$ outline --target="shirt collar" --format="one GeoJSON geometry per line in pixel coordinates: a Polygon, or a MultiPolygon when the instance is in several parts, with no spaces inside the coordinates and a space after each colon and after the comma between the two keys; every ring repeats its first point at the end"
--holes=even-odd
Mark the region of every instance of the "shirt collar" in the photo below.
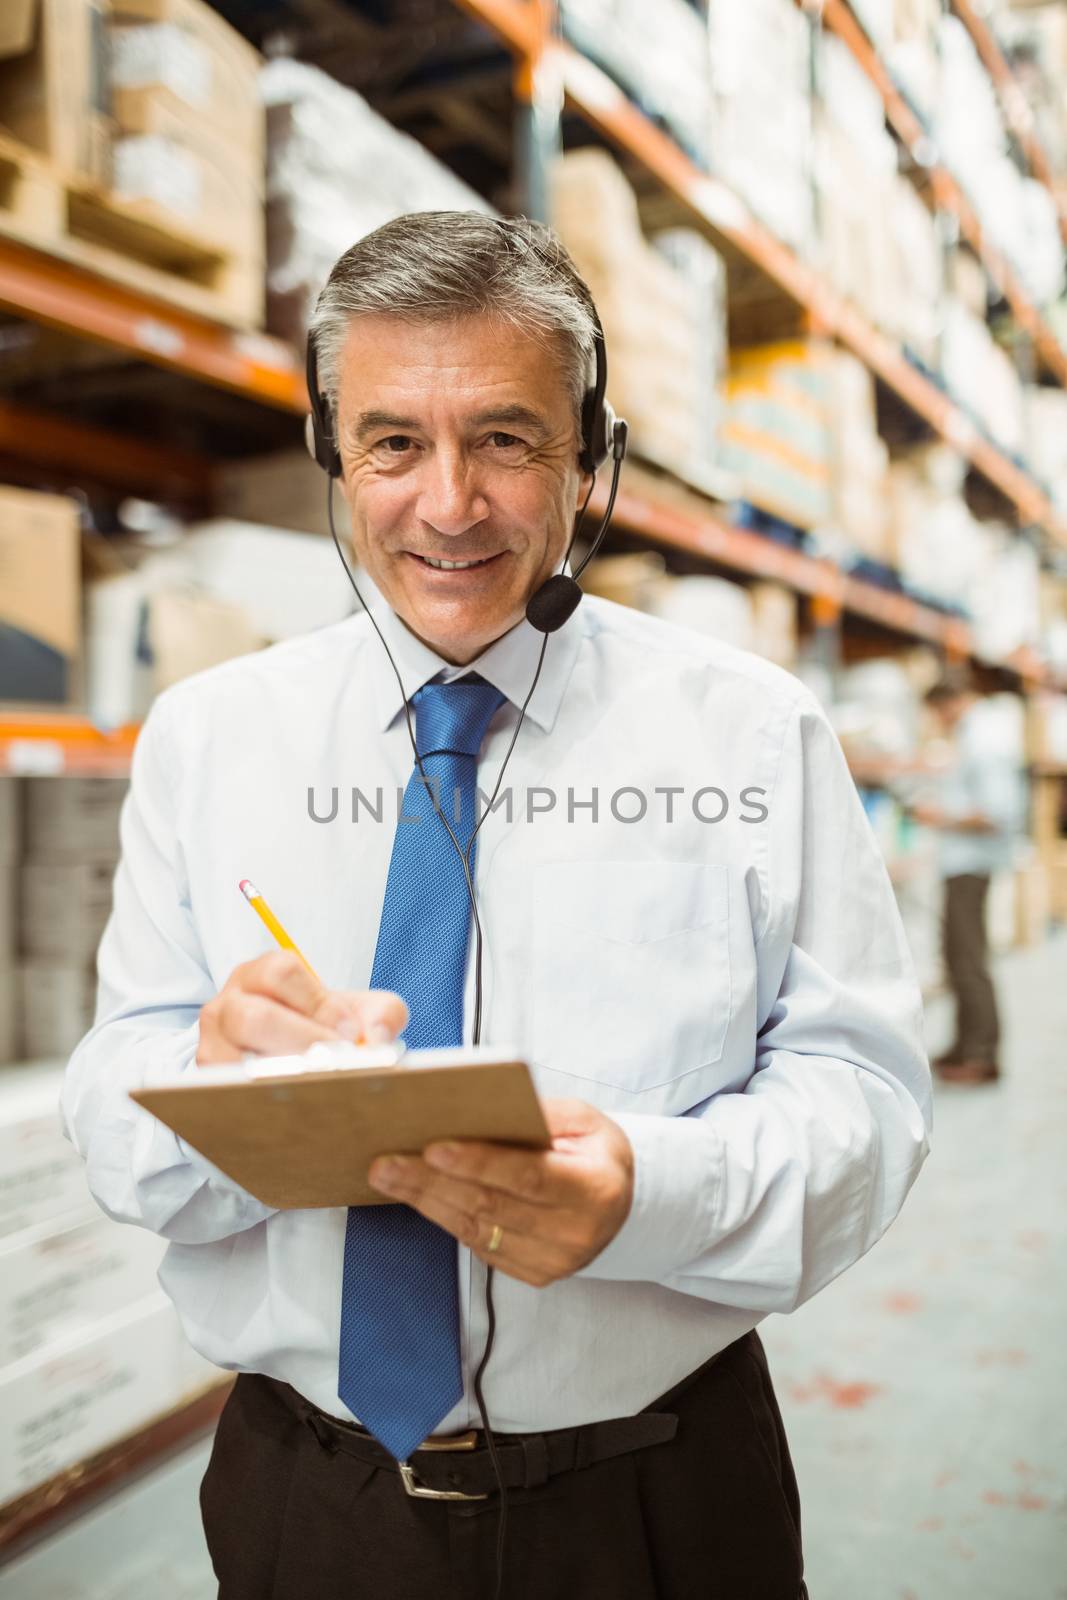
{"type": "MultiPolygon", "coordinates": [[[[440,673],[454,673],[454,667],[416,637],[394,612],[363,568],[358,572],[361,593],[394,658],[408,698],[440,673]]],[[[521,707],[530,689],[544,637],[524,618],[461,671],[474,671],[501,692],[516,709],[521,707]]],[[[549,637],[540,676],[525,715],[546,733],[552,728],[585,631],[581,605],[562,628],[549,637]]],[[[403,698],[397,677],[372,627],[366,635],[379,729],[386,731],[403,710],[403,698]]]]}

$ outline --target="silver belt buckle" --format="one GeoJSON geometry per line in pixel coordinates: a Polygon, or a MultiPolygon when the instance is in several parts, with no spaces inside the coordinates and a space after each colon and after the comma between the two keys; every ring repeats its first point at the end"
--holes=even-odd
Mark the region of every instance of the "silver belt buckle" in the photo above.
{"type": "MultiPolygon", "coordinates": [[[[398,1461],[397,1465],[405,1491],[411,1497],[437,1500],[460,1501],[484,1500],[489,1498],[488,1493],[472,1494],[456,1490],[435,1490],[419,1483],[413,1469],[407,1461],[398,1461]]],[[[476,1431],[472,1429],[454,1438],[428,1439],[418,1448],[422,1451],[439,1451],[443,1452],[473,1450],[477,1445],[476,1431]]]]}

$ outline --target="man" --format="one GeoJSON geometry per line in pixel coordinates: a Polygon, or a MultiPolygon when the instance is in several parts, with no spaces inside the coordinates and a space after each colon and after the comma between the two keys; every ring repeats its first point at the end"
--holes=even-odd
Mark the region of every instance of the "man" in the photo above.
{"type": "Polygon", "coordinates": [[[910,808],[915,821],[939,831],[939,867],[943,882],[942,940],[945,970],[956,1008],[956,1040],[933,1065],[943,1080],[974,1085],[998,1080],[1000,1028],[994,985],[990,970],[986,928],[986,907],[992,872],[1011,866],[1015,837],[1022,828],[1022,787],[1017,762],[1004,743],[964,670],[946,673],[924,696],[943,732],[954,743],[954,761],[942,779],[940,804],[921,804],[910,808]]]}
{"type": "Polygon", "coordinates": [[[334,268],[314,318],[319,383],[336,424],[343,494],[371,613],[198,675],[157,699],[136,749],[111,921],[101,946],[99,1016],[69,1065],[64,1113],[103,1207],[172,1241],[160,1274],[197,1349],[241,1374],[221,1420],[201,1499],[222,1600],[427,1594],[793,1600],[804,1593],[797,1487],[756,1323],[802,1304],[873,1245],[897,1213],[928,1151],[930,1096],[917,990],[884,867],[826,717],[798,680],[757,658],[589,597],[547,641],[523,616],[529,595],[559,568],[591,476],[583,468],[583,400],[593,381],[596,323],[589,291],[548,229],[439,212],[398,219],[355,245],[334,268]],[[272,1214],[132,1104],[126,1091],[168,1073],[365,1034],[471,1039],[477,964],[455,857],[437,817],[419,810],[405,694],[422,756],[460,763],[488,796],[519,728],[500,797],[482,816],[473,870],[484,950],[483,1041],[516,1044],[530,1061],[554,1139],[549,1152],[462,1145],[449,1167],[437,1149],[373,1171],[392,1207],[272,1214]],[[502,1583],[497,1583],[498,1496],[474,1380],[487,1335],[486,1266],[495,1266],[495,1340],[482,1396],[508,1492],[502,1583]],[[251,875],[326,984],[293,958],[270,952],[235,886],[251,875]],[[411,1413],[432,1425],[431,1445],[402,1462],[411,1413]],[[426,1500],[420,1485],[470,1498],[426,1500]],[[413,1251],[434,1264],[407,1278],[413,1251]]]}

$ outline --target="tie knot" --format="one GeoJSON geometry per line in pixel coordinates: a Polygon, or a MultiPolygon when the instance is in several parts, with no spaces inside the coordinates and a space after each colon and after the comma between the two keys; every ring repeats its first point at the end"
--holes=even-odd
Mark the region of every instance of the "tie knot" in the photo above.
{"type": "Polygon", "coordinates": [[[416,741],[421,758],[442,751],[477,757],[488,726],[495,712],[506,701],[506,696],[474,672],[452,683],[428,683],[411,697],[416,714],[416,741]]]}

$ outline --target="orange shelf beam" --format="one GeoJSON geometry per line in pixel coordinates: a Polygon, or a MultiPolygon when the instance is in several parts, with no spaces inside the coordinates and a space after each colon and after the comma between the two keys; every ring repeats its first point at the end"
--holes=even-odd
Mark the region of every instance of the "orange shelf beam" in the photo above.
{"type": "Polygon", "coordinates": [[[305,380],[296,354],[281,341],[263,334],[235,332],[98,276],[38,249],[0,238],[0,307],[38,322],[131,352],[144,360],[283,409],[301,413],[307,409],[305,380]]]}
{"type": "MultiPolygon", "coordinates": [[[[624,477],[615,503],[614,523],[653,542],[700,556],[747,576],[780,582],[790,589],[905,634],[966,655],[972,651],[970,629],[961,619],[949,617],[904,595],[849,576],[834,563],[776,543],[759,534],[733,526],[712,513],[698,514],[688,508],[659,503],[646,495],[626,489],[624,477]]],[[[600,485],[594,496],[594,508],[602,511],[607,493],[600,485]]]]}
{"type": "Polygon", "coordinates": [[[459,9],[489,28],[501,42],[517,55],[534,58],[539,54],[549,27],[549,19],[546,0],[456,0],[459,9]]]}
{"type": "MultiPolygon", "coordinates": [[[[983,263],[995,285],[1008,301],[1017,323],[1030,336],[1047,371],[1060,385],[1067,386],[1067,356],[1054,333],[1023,289],[1015,272],[999,251],[984,238],[981,223],[972,205],[953,175],[943,167],[930,168],[932,185],[938,207],[955,217],[963,236],[983,263]]],[[[925,130],[893,82],[891,77],[846,0],[822,0],[822,23],[845,44],[881,96],[891,125],[916,161],[921,144],[926,138],[925,130]]]]}
{"type": "Polygon", "coordinates": [[[17,710],[0,706],[0,774],[27,775],[128,776],[133,751],[139,731],[139,725],[129,723],[113,731],[103,732],[78,713],[49,712],[33,709],[17,710]]]}
{"type": "Polygon", "coordinates": [[[0,454],[22,462],[126,489],[127,493],[138,489],[155,495],[174,493],[206,501],[210,497],[214,463],[194,453],[66,419],[54,413],[37,411],[25,406],[0,400],[0,454]]]}

